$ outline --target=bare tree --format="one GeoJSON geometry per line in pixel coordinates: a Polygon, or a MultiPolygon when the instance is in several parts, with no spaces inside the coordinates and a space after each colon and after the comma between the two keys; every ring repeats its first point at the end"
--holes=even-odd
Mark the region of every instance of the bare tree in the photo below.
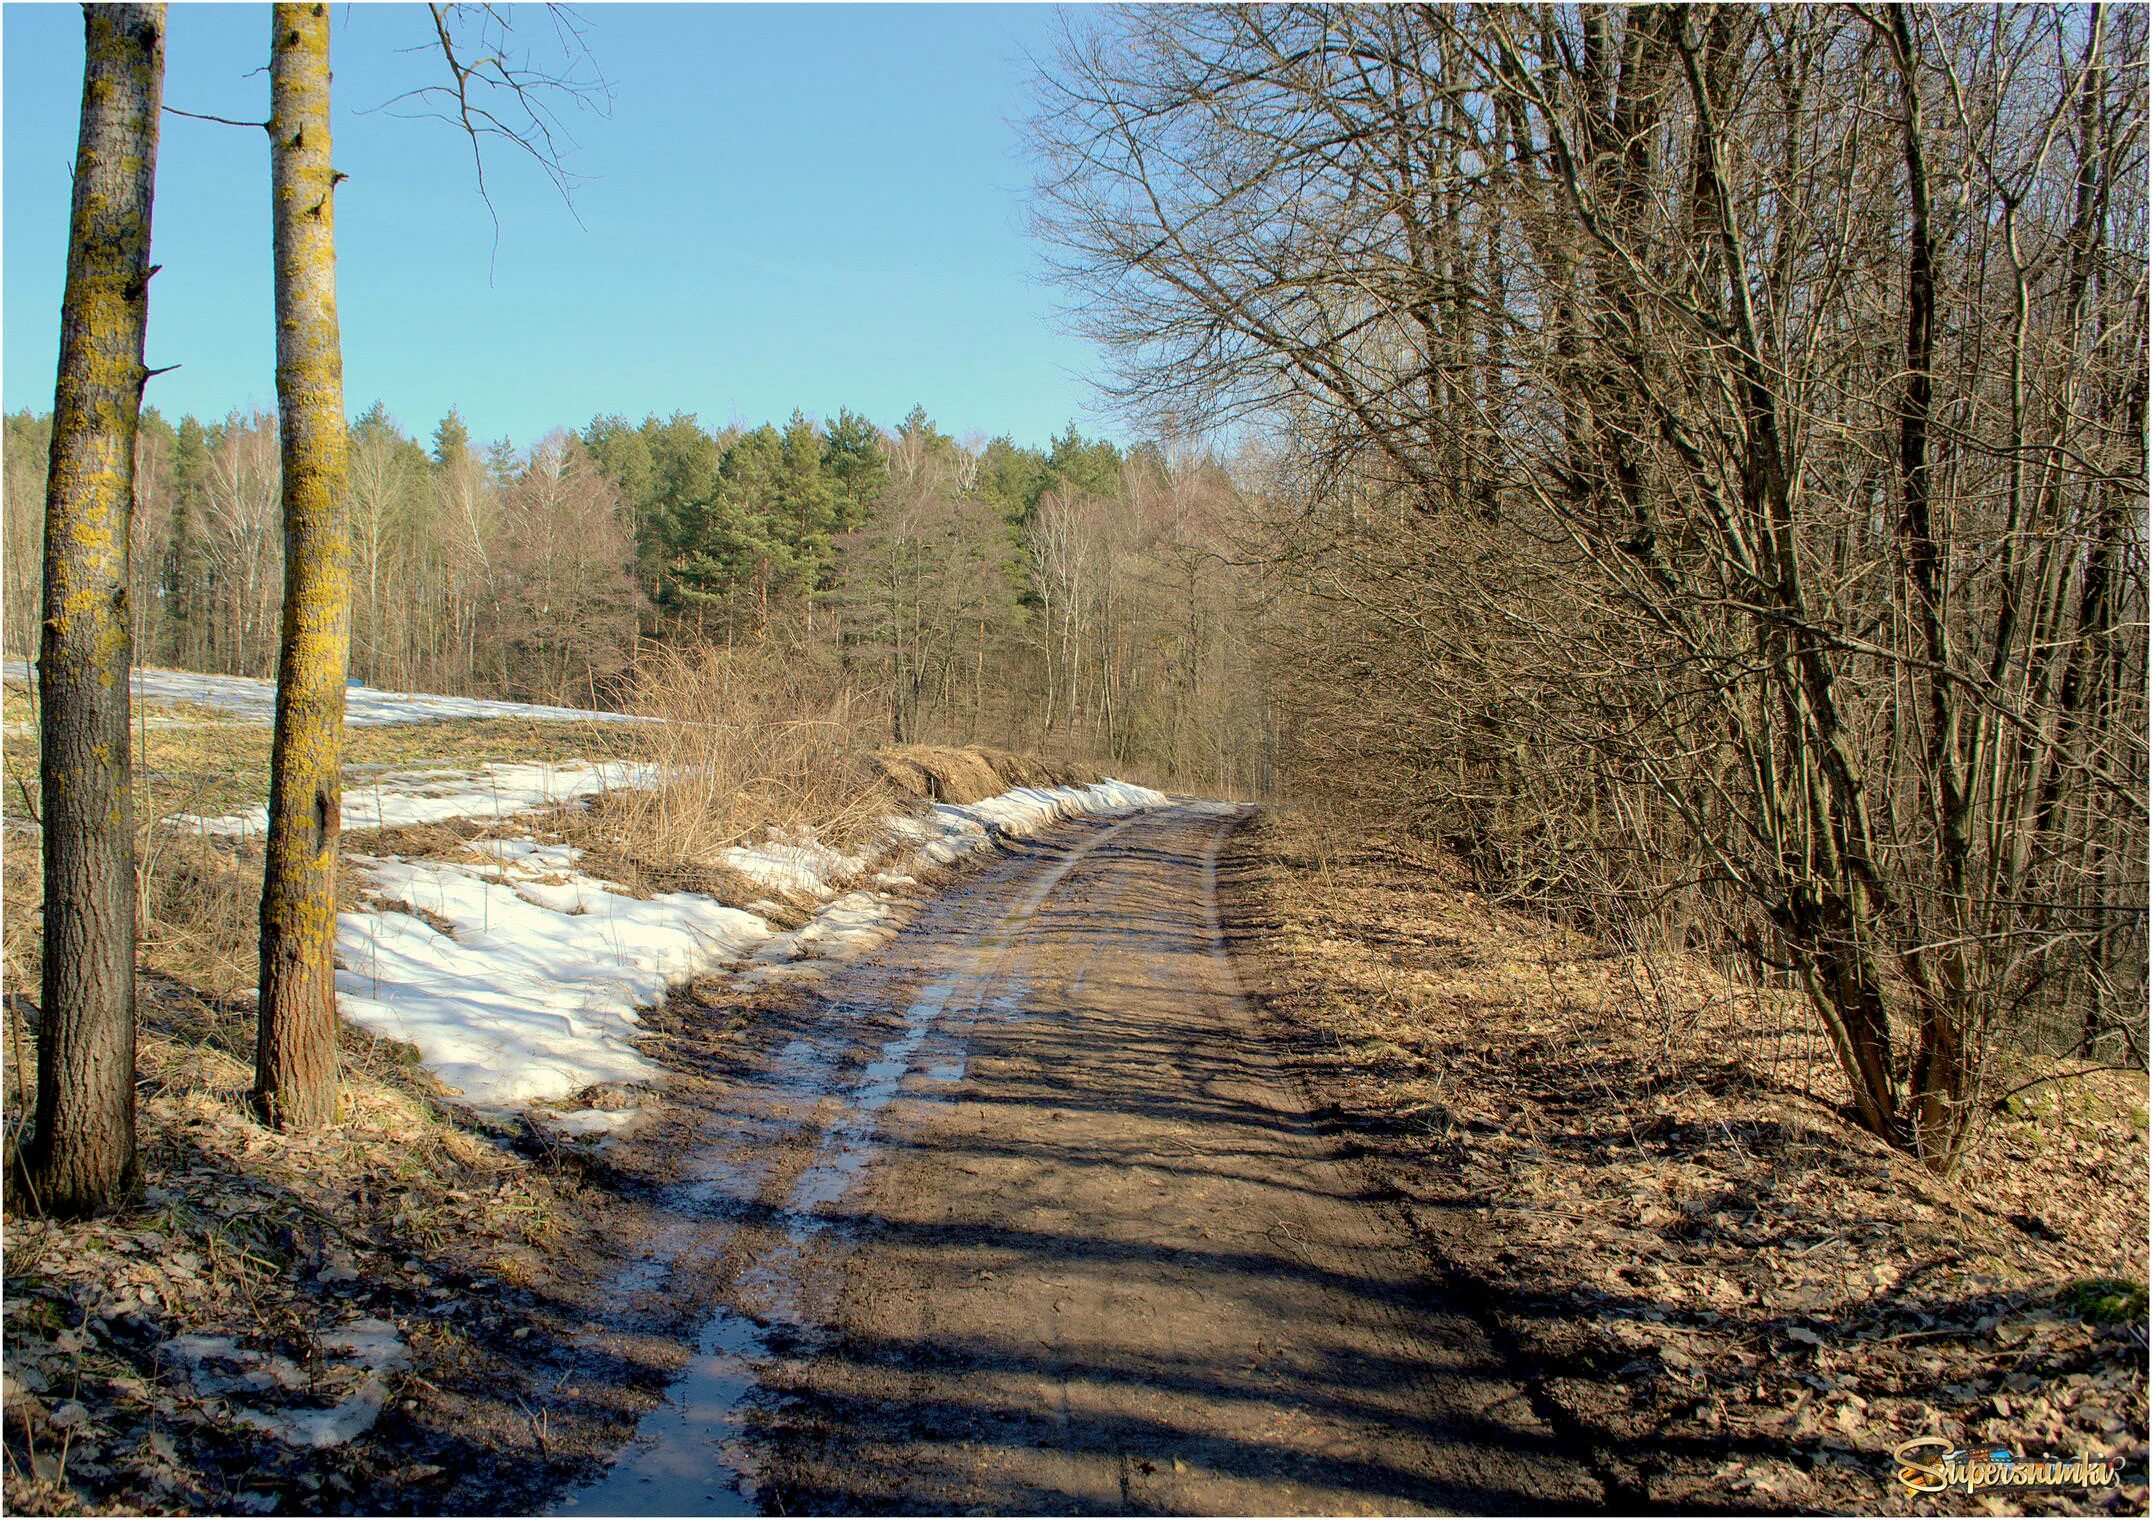
{"type": "Polygon", "coordinates": [[[632,578],[633,536],[617,491],[599,474],[573,435],[559,430],[535,444],[522,475],[502,492],[503,538],[498,577],[491,593],[493,631],[502,688],[542,701],[595,701],[601,685],[610,687],[627,672],[634,645],[641,598],[632,578]]]}
{"type": "Polygon", "coordinates": [[[1167,422],[1240,420],[1268,429],[1289,458],[1270,548],[1279,585],[1332,660],[1297,686],[1318,745],[1355,734],[1391,803],[1477,858],[1490,883],[1596,911],[1682,904],[1715,920],[1714,944],[1779,962],[1808,994],[1847,1074],[1857,1119],[1943,1168],[1955,1157],[1999,1041],[2133,1038],[2142,1010],[2145,893],[2143,97],[2117,83],[2143,64],[2143,15],[2094,10],[1669,7],[1450,10],[1290,7],[1117,11],[1072,35],[1042,97],[1040,213],[1092,331],[1120,354],[1118,394],[1167,422]]]}
{"type": "Polygon", "coordinates": [[[38,1039],[37,1118],[23,1173],[32,1206],[54,1214],[78,1214],[114,1204],[136,1176],[134,1022],[135,885],[129,704],[132,657],[129,556],[137,429],[143,391],[151,219],[163,69],[165,11],[161,5],[85,6],[85,66],[47,491],[40,688],[45,951],[38,1039]]]}
{"type": "Polygon", "coordinates": [[[204,497],[209,603],[215,616],[207,637],[224,671],[273,677],[276,647],[273,630],[282,595],[282,571],[278,552],[280,472],[274,420],[264,413],[246,416],[234,411],[216,431],[209,455],[204,497]]]}
{"type": "Polygon", "coordinates": [[[329,120],[329,17],[326,3],[277,4],[271,14],[271,181],[275,251],[278,384],[285,535],[285,581],[261,925],[261,978],[255,1097],[266,1121],[281,1129],[316,1129],[333,1121],[337,1091],[336,1014],[333,964],[345,682],[349,650],[350,548],[345,515],[348,459],[335,288],[334,187],[329,120]]]}

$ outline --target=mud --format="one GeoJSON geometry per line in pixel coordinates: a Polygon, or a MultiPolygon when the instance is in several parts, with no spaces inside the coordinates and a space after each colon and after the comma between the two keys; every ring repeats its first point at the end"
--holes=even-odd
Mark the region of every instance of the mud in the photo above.
{"type": "Polygon", "coordinates": [[[676,1381],[603,1476],[561,1499],[555,1513],[1371,1513],[1572,1510],[1603,1505],[1606,1491],[1547,1426],[1481,1327],[1431,1286],[1405,1230],[1279,1072],[1239,993],[1217,920],[1216,860],[1240,813],[1193,803],[1104,826],[1073,826],[1021,847],[932,904],[887,948],[735,1040],[671,1142],[682,1148],[676,1175],[654,1201],[645,1250],[614,1286],[615,1324],[647,1323],[670,1309],[700,1323],[676,1381]]]}

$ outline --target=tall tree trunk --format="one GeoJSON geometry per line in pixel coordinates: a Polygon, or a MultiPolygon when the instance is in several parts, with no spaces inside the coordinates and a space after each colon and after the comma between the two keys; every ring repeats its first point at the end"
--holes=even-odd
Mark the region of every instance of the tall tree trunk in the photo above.
{"type": "Polygon", "coordinates": [[[55,1214],[82,1214],[118,1201],[136,1176],[134,1021],[135,892],[131,787],[129,549],[137,432],[143,387],[152,200],[163,70],[164,6],[85,6],[86,57],[47,489],[40,692],[45,941],[38,1046],[37,1124],[23,1178],[33,1207],[55,1214]]]}
{"type": "Polygon", "coordinates": [[[266,865],[261,915],[259,1027],[256,1098],[265,1119],[278,1129],[318,1128],[333,1119],[337,1085],[334,949],[344,693],[349,647],[350,551],[346,521],[347,447],[335,289],[328,7],[318,3],[276,5],[272,15],[270,136],[285,572],[266,865]]]}
{"type": "Polygon", "coordinates": [[[1903,146],[1911,224],[1907,258],[1906,380],[1898,411],[1902,512],[1899,528],[1906,601],[1927,662],[1928,728],[1924,790],[1932,794],[1946,913],[1957,932],[1934,954],[1924,949],[1906,957],[1919,991],[1919,1047],[1915,1058],[1912,1126],[1915,1149],[1931,1169],[1944,1170],[1954,1163],[1966,1129],[1977,1074],[1960,1007],[1968,977],[1963,946],[1973,931],[1962,927],[1970,846],[1970,810],[1960,742],[1957,698],[1946,676],[1953,659],[1947,620],[1946,562],[1932,524],[1929,428],[1932,404],[1936,309],[1936,268],[1919,79],[1920,54],[1911,18],[1903,8],[1892,8],[1889,25],[1903,104],[1903,146]]]}

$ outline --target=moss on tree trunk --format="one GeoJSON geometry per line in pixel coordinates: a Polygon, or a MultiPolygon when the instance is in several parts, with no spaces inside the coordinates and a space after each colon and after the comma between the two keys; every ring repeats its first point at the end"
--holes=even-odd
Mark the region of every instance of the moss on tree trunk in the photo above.
{"type": "Polygon", "coordinates": [[[349,648],[350,550],[344,513],[348,470],[335,283],[328,9],[324,4],[275,5],[272,16],[270,137],[285,573],[261,936],[257,1101],[266,1120],[282,1129],[313,1129],[333,1120],[337,1086],[336,1016],[333,961],[344,691],[349,648]]]}
{"type": "Polygon", "coordinates": [[[115,1203],[135,1176],[134,987],[135,889],[129,711],[132,646],[128,584],[136,437],[143,387],[152,199],[163,66],[163,5],[85,6],[86,56],[47,490],[40,687],[45,940],[38,1045],[37,1124],[22,1174],[30,1203],[46,1212],[75,1215],[115,1203]]]}

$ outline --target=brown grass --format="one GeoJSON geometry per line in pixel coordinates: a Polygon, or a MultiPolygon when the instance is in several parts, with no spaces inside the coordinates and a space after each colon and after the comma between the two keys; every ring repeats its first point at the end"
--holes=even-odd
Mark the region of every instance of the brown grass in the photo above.
{"type": "Polygon", "coordinates": [[[668,721],[647,731],[647,757],[664,769],[665,782],[654,790],[611,793],[593,813],[605,835],[646,870],[661,872],[706,867],[718,853],[769,828],[815,827],[826,841],[840,848],[872,831],[892,800],[865,756],[861,727],[867,715],[840,674],[810,658],[767,649],[649,646],[638,664],[636,710],[668,721]]]}
{"type": "MultiPolygon", "coordinates": [[[[2132,1283],[2140,1305],[2146,1274],[2145,1074],[2098,1072],[2051,1084],[1988,1116],[1958,1177],[1938,1180],[1849,1121],[1844,1080],[1796,999],[1730,982],[1697,959],[1616,949],[1465,891],[1454,861],[1407,842],[1342,837],[1319,821],[1285,815],[1255,825],[1230,872],[1231,919],[1251,927],[1250,979],[1319,1106],[1335,1116],[1462,1292],[1544,1375],[1543,1393],[1626,1486],[1621,1502],[1851,1512],[1903,1506],[1884,1476],[1894,1443],[1936,1430],[1964,1443],[2120,1455],[2136,1478],[2115,1500],[2142,1510],[2146,1395],[2143,1326],[2083,1315],[2088,1283],[2132,1283]]],[[[2083,1507],[2058,1497],[2033,1509],[2083,1507]]]]}
{"type": "Polygon", "coordinates": [[[963,746],[913,745],[880,750],[873,759],[884,779],[898,791],[920,800],[970,804],[1018,786],[1043,787],[1090,783],[1099,779],[1098,773],[1085,767],[1040,761],[982,745],[963,746]]]}

